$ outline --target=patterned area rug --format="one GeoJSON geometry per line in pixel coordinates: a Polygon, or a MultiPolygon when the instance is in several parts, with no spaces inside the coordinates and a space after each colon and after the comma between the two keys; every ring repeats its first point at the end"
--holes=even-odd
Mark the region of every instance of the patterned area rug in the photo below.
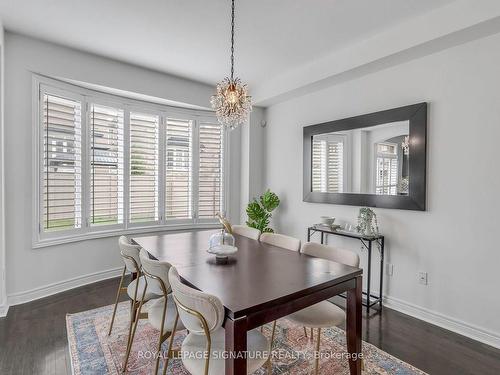
{"type": "MultiPolygon", "coordinates": [[[[120,375],[122,371],[128,332],[129,305],[126,301],[119,305],[111,337],[107,335],[113,306],[108,306],[67,316],[67,329],[71,361],[74,375],[102,375],[107,374],[120,375]]],[[[273,349],[273,374],[286,374],[301,375],[310,374],[313,369],[314,355],[314,343],[309,337],[305,337],[303,328],[295,326],[282,318],[278,323],[273,349]]],[[[127,374],[140,375],[153,374],[155,363],[154,355],[157,350],[158,331],[148,324],[146,320],[142,320],[137,330],[127,370],[127,374]]],[[[320,374],[349,374],[346,348],[345,331],[336,328],[322,330],[321,343],[320,374]]],[[[421,375],[425,373],[377,348],[369,343],[363,342],[364,374],[376,374],[421,375]]],[[[184,368],[180,359],[169,360],[167,373],[179,375],[189,374],[184,368]]],[[[173,347],[179,348],[186,334],[185,330],[176,334],[173,347]]],[[[264,334],[270,338],[270,324],[264,328],[264,334]]],[[[263,368],[254,373],[260,375],[267,374],[267,370],[263,368]]],[[[168,341],[163,344],[163,349],[166,354],[168,341]]],[[[160,359],[160,372],[163,368],[163,359],[160,359]]]]}

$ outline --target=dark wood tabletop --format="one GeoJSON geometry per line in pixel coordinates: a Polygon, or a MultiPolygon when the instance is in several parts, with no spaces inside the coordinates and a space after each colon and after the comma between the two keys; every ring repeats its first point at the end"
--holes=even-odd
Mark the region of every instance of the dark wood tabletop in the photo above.
{"type": "MultiPolygon", "coordinates": [[[[168,262],[177,268],[183,282],[195,288],[220,298],[226,310],[226,350],[235,352],[246,351],[246,332],[263,324],[270,322],[306,307],[344,292],[348,293],[347,313],[348,349],[351,353],[361,353],[361,269],[291,251],[241,236],[235,235],[235,244],[238,248],[238,252],[230,256],[227,264],[216,263],[214,255],[207,253],[209,238],[218,230],[202,230],[142,237],[137,237],[132,240],[142,247],[155,259],[168,262]]],[[[226,374],[246,374],[246,360],[230,359],[226,361],[226,374]]],[[[351,374],[360,374],[360,361],[354,360],[350,362],[351,374]]]]}
{"type": "Polygon", "coordinates": [[[184,282],[202,291],[216,296],[221,299],[229,315],[234,318],[245,315],[265,305],[284,297],[293,298],[302,296],[361,274],[360,269],[322,259],[316,258],[263,243],[241,236],[235,235],[235,244],[238,248],[238,252],[229,258],[228,264],[216,264],[214,255],[206,252],[210,236],[218,231],[211,230],[161,235],[157,236],[134,238],[135,242],[146,250],[156,259],[168,262],[177,268],[184,282]]]}

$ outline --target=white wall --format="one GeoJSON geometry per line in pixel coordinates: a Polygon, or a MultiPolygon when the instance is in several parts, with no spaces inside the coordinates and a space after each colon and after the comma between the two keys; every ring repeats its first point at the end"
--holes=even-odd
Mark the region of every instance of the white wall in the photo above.
{"type": "Polygon", "coordinates": [[[5,257],[5,236],[4,231],[5,227],[4,196],[4,170],[3,166],[4,158],[4,31],[1,21],[0,23],[0,317],[6,315],[8,308],[7,304],[6,291],[5,257]]]}
{"type": "MultiPolygon", "coordinates": [[[[32,180],[31,150],[32,140],[32,72],[95,84],[186,103],[207,107],[214,88],[210,86],[152,71],[11,33],[6,33],[6,63],[5,138],[9,140],[5,145],[5,161],[6,203],[7,293],[11,304],[20,302],[68,287],[114,275],[121,262],[118,252],[116,238],[110,238],[91,240],[33,250],[31,246],[32,180]]],[[[239,203],[240,135],[237,131],[231,135],[231,172],[234,194],[231,198],[230,212],[235,218],[239,217],[239,203]]]]}
{"type": "Polygon", "coordinates": [[[249,124],[241,126],[241,199],[240,206],[241,210],[240,223],[245,223],[247,219],[246,208],[249,201],[256,197],[260,196],[265,189],[264,183],[265,173],[265,144],[266,140],[265,133],[265,123],[263,127],[263,123],[265,116],[265,110],[260,107],[254,107],[251,114],[249,124]]]}
{"type": "MultiPolygon", "coordinates": [[[[266,184],[282,198],[282,204],[275,216],[275,224],[281,232],[305,239],[306,227],[316,222],[321,215],[332,215],[355,223],[358,207],[308,203],[302,202],[302,126],[314,124],[425,101],[430,103],[428,134],[428,210],[424,212],[383,209],[376,209],[381,231],[387,238],[387,262],[394,264],[394,275],[386,278],[385,291],[388,305],[500,347],[500,302],[497,277],[500,257],[497,235],[500,209],[500,174],[497,166],[500,134],[500,34],[485,38],[396,66],[271,106],[267,110],[267,131],[266,184]],[[417,280],[418,271],[428,271],[429,286],[420,285],[417,280]]],[[[350,240],[342,241],[330,237],[330,242],[359,251],[359,244],[350,240]]]]}

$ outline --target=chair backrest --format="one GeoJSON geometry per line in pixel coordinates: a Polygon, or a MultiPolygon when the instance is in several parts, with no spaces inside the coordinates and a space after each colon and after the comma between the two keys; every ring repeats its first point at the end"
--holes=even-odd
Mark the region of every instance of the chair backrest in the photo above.
{"type": "Polygon", "coordinates": [[[223,305],[219,298],[215,296],[201,292],[186,285],[181,282],[179,275],[175,267],[171,267],[168,275],[173,294],[177,304],[183,305],[178,307],[179,315],[184,325],[190,333],[199,334],[205,334],[202,322],[199,317],[195,314],[185,311],[182,307],[189,309],[198,313],[204,318],[207,324],[209,332],[213,332],[221,327],[224,321],[225,314],[223,305]]]}
{"type": "Polygon", "coordinates": [[[304,254],[333,261],[354,267],[359,267],[360,260],[358,254],[352,251],[331,246],[319,244],[319,243],[308,242],[303,245],[301,252],[304,254]]]}
{"type": "Polygon", "coordinates": [[[280,234],[272,233],[262,233],[260,237],[260,241],[266,243],[279,247],[294,251],[300,251],[301,241],[293,237],[288,236],[280,234]]]}
{"type": "Polygon", "coordinates": [[[148,252],[144,249],[140,249],[140,258],[143,270],[148,283],[148,290],[156,293],[161,295],[165,295],[171,292],[171,288],[170,283],[168,279],[168,275],[169,271],[172,266],[169,262],[163,262],[150,258],[148,252]],[[161,282],[157,279],[155,278],[159,278],[161,282]],[[163,282],[163,286],[161,285],[163,282]]]}
{"type": "Polygon", "coordinates": [[[119,236],[119,246],[122,257],[126,267],[129,272],[140,272],[141,263],[140,259],[139,254],[141,247],[137,245],[132,244],[126,236],[119,236]],[[132,257],[137,264],[138,269],[136,269],[136,266],[133,261],[126,257],[132,257]]]}
{"type": "Polygon", "coordinates": [[[243,225],[232,225],[232,232],[235,234],[250,238],[251,239],[258,240],[260,235],[260,231],[258,229],[250,227],[243,225]]]}

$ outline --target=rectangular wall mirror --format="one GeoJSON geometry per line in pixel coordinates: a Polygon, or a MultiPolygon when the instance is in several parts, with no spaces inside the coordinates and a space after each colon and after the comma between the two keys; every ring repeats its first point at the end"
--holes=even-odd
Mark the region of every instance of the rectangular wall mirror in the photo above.
{"type": "Polygon", "coordinates": [[[425,210],[426,190],[426,147],[427,103],[421,103],[408,106],[310,126],[304,127],[304,201],[309,202],[342,204],[417,210],[425,210]]]}

